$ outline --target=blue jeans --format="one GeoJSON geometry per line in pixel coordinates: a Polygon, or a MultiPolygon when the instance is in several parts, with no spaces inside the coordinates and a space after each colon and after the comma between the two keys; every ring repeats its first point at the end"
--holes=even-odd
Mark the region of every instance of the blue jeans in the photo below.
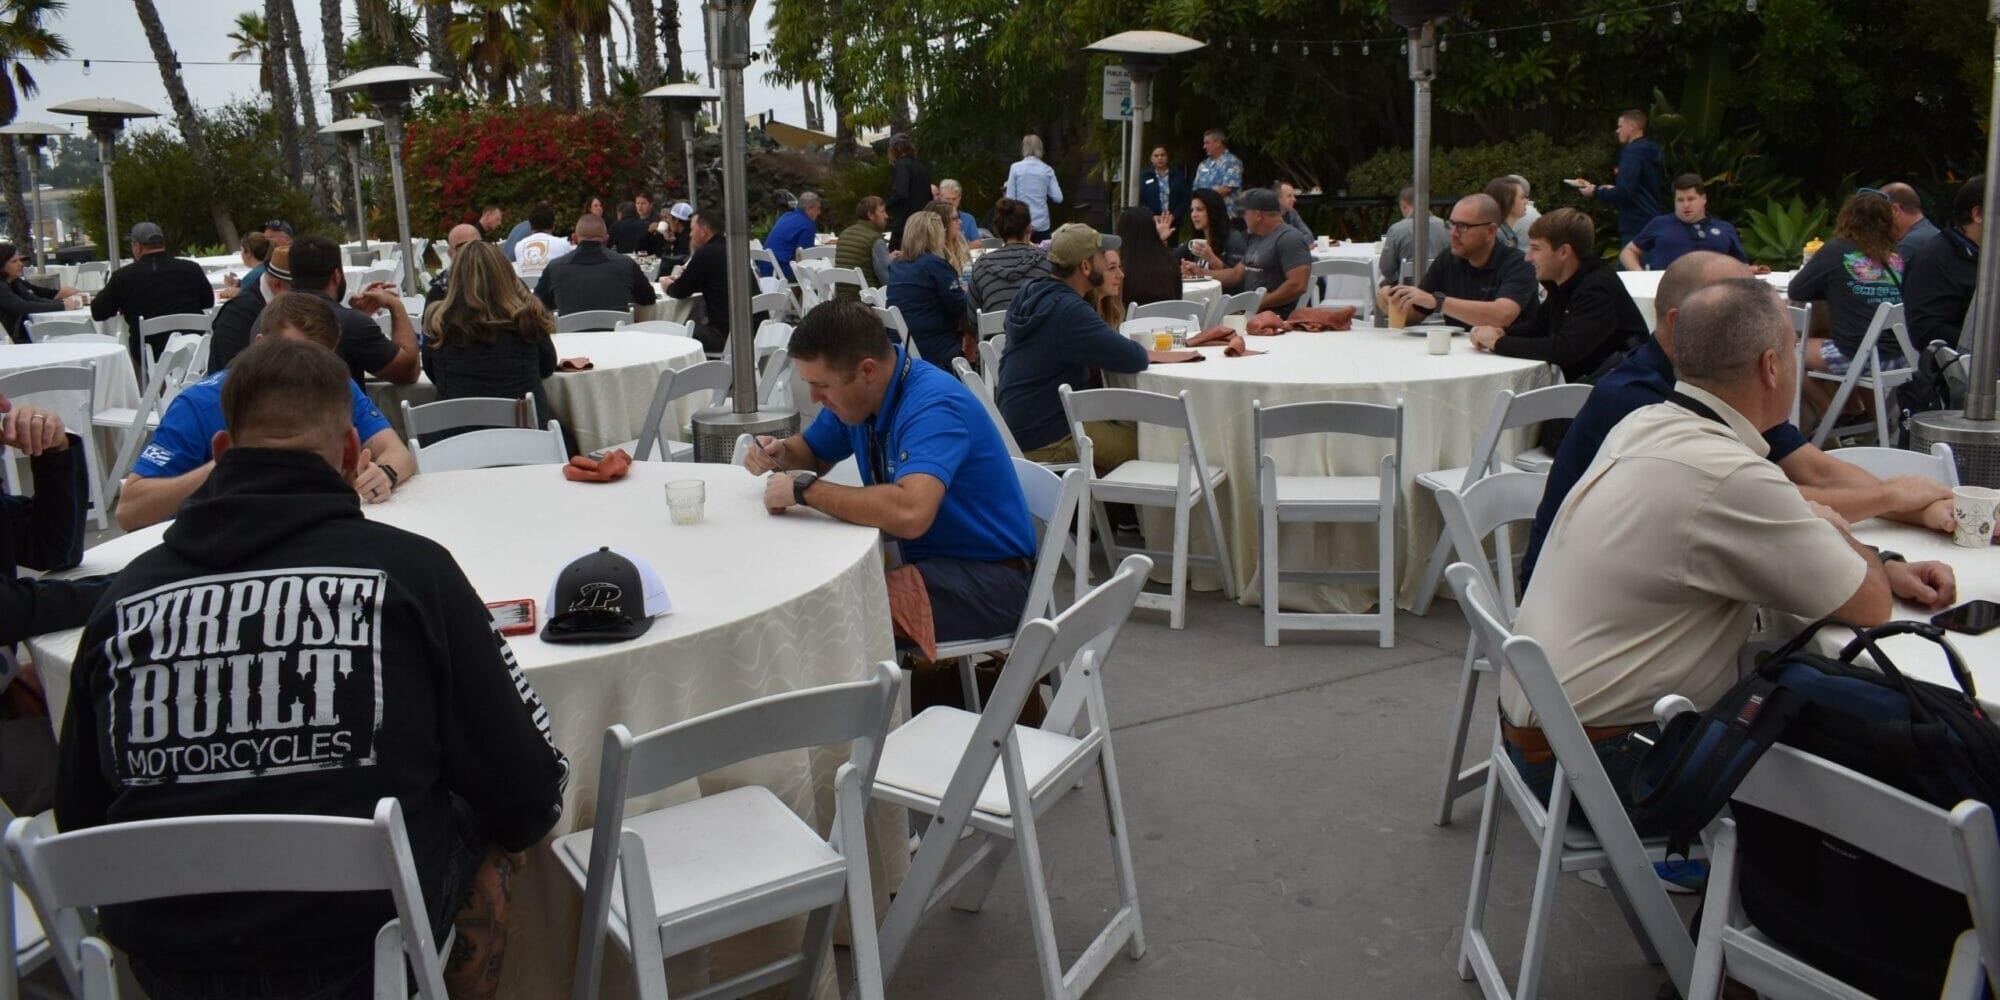
{"type": "MultiPolygon", "coordinates": [[[[1620,802],[1629,814],[1631,806],[1631,781],[1640,761],[1660,734],[1659,726],[1654,722],[1627,733],[1592,742],[1592,746],[1620,802]]],[[[1555,760],[1532,764],[1523,762],[1521,751],[1510,743],[1505,743],[1507,753],[1528,787],[1545,805],[1550,798],[1555,767],[1555,760]]],[[[1572,827],[1588,831],[1589,823],[1581,808],[1573,802],[1568,821],[1572,827]]],[[[1662,835],[1667,831],[1655,825],[1635,822],[1635,827],[1640,838],[1662,835]]]]}

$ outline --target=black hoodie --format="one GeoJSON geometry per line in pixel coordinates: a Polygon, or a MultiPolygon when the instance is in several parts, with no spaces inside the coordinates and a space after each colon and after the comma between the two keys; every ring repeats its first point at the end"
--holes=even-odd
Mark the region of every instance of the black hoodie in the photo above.
{"type": "MultiPolygon", "coordinates": [[[[291,813],[370,817],[380,796],[400,799],[426,904],[437,914],[460,840],[453,807],[478,819],[478,835],[519,851],[538,841],[559,819],[567,763],[549,738],[545,711],[450,553],[429,539],[364,519],[353,491],[321,457],[305,452],[238,448],[227,451],[154,548],[135,559],[119,576],[84,630],[63,726],[55,818],[63,831],[152,818],[240,813],[291,813]]],[[[153,968],[165,970],[339,968],[366,964],[375,933],[395,913],[386,892],[333,895],[216,895],[104,908],[101,925],[110,940],[153,968]]]]}

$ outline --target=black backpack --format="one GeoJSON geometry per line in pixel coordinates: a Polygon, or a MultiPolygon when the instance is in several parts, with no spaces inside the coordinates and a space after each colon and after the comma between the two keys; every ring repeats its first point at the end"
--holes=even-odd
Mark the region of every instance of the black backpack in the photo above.
{"type": "Polygon", "coordinates": [[[1914,414],[1962,407],[1968,379],[1970,357],[1944,341],[1934,340],[1919,350],[1914,365],[1914,375],[1895,388],[1895,406],[1901,412],[1896,424],[1900,431],[1898,447],[1908,447],[1908,420],[1914,414]]]}
{"type": "MultiPolygon", "coordinates": [[[[1821,619],[1768,657],[1709,711],[1673,718],[1631,779],[1632,815],[1668,829],[1670,850],[1681,854],[1718,812],[1764,750],[1777,741],[1860,772],[1944,809],[1967,799],[2000,804],[2000,730],[1979,709],[1970,675],[1939,627],[1920,622],[1893,622],[1865,631],[1834,619],[1821,619]],[[1909,679],[1880,651],[1877,639],[1900,634],[1918,634],[1939,644],[1963,691],[1909,679]],[[1810,639],[1829,623],[1851,628],[1857,636],[1834,658],[1807,649],[1810,639]],[[1880,671],[1851,662],[1866,649],[1880,671]]],[[[1964,897],[1776,814],[1740,804],[1733,806],[1741,861],[1739,889],[1746,916],[1774,942],[1871,994],[1888,997],[1939,995],[1953,941],[1971,924],[1964,897]]]]}

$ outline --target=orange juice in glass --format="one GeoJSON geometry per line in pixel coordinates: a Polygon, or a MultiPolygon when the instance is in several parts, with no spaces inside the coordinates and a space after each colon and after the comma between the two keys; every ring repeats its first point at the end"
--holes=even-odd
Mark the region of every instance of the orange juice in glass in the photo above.
{"type": "Polygon", "coordinates": [[[1173,337],[1170,331],[1162,329],[1154,331],[1153,338],[1153,349],[1158,352],[1170,352],[1173,348],[1173,337]]]}

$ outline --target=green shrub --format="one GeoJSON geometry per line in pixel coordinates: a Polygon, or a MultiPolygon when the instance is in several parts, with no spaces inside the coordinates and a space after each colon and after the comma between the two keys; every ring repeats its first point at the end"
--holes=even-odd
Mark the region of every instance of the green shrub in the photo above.
{"type": "Polygon", "coordinates": [[[1824,239],[1829,229],[1828,206],[1822,201],[1809,206],[1795,194],[1788,202],[1770,201],[1764,209],[1747,211],[1740,235],[1746,253],[1753,263],[1765,264],[1776,270],[1794,270],[1802,264],[1804,244],[1814,239],[1824,239]]]}
{"type": "MultiPolygon", "coordinates": [[[[1491,179],[1517,173],[1528,179],[1534,204],[1544,213],[1559,207],[1579,207],[1592,214],[1600,233],[1614,230],[1616,213],[1602,203],[1583,198],[1561,180],[1582,176],[1608,183],[1617,148],[1607,137],[1560,145],[1540,131],[1531,131],[1514,140],[1448,149],[1433,149],[1431,156],[1430,190],[1433,198],[1458,196],[1481,191],[1491,179]]],[[[1381,150],[1349,170],[1346,187],[1350,195],[1393,197],[1411,182],[1413,168],[1411,152],[1406,147],[1381,150]]],[[[1363,235],[1378,235],[1397,215],[1391,206],[1379,225],[1356,227],[1363,235]]],[[[1613,256],[1618,247],[1604,240],[1613,256]]]]}

